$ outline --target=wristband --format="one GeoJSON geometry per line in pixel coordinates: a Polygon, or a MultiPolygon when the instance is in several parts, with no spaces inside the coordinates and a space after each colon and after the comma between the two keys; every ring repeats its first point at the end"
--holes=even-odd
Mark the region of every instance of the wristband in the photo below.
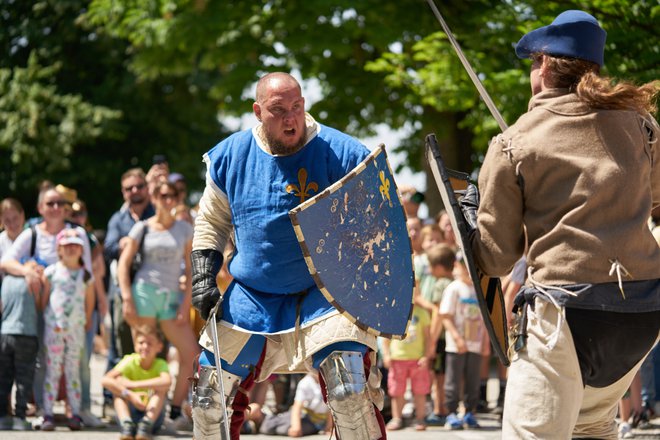
{"type": "Polygon", "coordinates": [[[123,389],[121,392],[121,397],[124,398],[128,397],[129,393],[129,390],[127,389],[123,389]]]}

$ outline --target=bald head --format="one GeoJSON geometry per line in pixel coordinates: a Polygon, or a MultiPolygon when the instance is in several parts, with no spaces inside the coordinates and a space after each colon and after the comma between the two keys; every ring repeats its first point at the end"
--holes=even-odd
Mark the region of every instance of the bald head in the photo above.
{"type": "Polygon", "coordinates": [[[281,72],[273,72],[262,77],[257,84],[256,100],[253,104],[253,110],[256,117],[261,123],[261,128],[266,141],[266,148],[276,155],[285,155],[294,153],[304,146],[306,141],[306,132],[304,102],[300,85],[291,75],[281,72]]]}
{"type": "Polygon", "coordinates": [[[269,90],[276,90],[285,88],[296,87],[301,95],[302,93],[300,85],[296,79],[288,73],[282,72],[272,72],[261,77],[256,86],[256,102],[261,103],[267,98],[269,90]]]}

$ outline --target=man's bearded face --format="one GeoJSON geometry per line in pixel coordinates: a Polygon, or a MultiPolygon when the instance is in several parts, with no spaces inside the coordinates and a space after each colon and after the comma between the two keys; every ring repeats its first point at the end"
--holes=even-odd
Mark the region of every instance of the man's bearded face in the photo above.
{"type": "Polygon", "coordinates": [[[298,85],[283,82],[269,87],[258,106],[257,117],[261,120],[266,140],[272,153],[278,155],[292,154],[304,146],[306,141],[306,131],[304,101],[298,85]]]}

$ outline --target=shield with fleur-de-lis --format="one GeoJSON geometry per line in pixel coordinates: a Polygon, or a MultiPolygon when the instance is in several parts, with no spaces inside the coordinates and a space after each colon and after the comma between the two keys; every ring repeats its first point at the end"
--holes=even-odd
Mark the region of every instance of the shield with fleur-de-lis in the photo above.
{"type": "Polygon", "coordinates": [[[412,314],[412,301],[414,282],[411,242],[407,231],[405,214],[387,158],[384,145],[380,145],[362,162],[342,179],[289,212],[290,217],[310,273],[326,299],[355,324],[373,334],[397,338],[405,337],[406,330],[412,314]]]}

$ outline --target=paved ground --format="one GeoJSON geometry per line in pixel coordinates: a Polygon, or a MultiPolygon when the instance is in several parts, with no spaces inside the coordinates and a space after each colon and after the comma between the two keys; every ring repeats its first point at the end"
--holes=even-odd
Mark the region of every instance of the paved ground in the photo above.
{"type": "MultiPolygon", "coordinates": [[[[477,430],[449,431],[441,427],[430,427],[424,432],[415,431],[412,427],[397,431],[388,433],[388,439],[393,440],[485,440],[501,438],[500,423],[496,416],[489,414],[479,414],[477,418],[483,429],[477,430]]],[[[87,429],[77,432],[72,432],[65,427],[59,427],[53,432],[42,432],[36,431],[24,432],[0,431],[0,440],[29,440],[36,439],[59,440],[77,439],[94,440],[118,440],[118,427],[112,423],[103,429],[91,430],[87,429]]],[[[100,379],[103,373],[104,359],[95,355],[92,361],[92,388],[93,412],[97,415],[101,415],[101,394],[100,379]]],[[[660,418],[656,418],[653,422],[653,430],[635,430],[635,439],[660,439],[660,418]]],[[[159,439],[177,439],[192,438],[191,432],[181,432],[167,431],[158,436],[159,439]]],[[[280,440],[285,437],[259,435],[242,435],[243,440],[280,440]]],[[[318,435],[304,438],[311,440],[328,440],[329,435],[318,435]]],[[[497,388],[497,379],[489,388],[489,392],[497,388]]]]}
{"type": "MultiPolygon", "coordinates": [[[[388,433],[388,439],[393,440],[436,440],[440,438],[444,440],[467,440],[500,439],[500,432],[497,427],[493,426],[479,430],[463,431],[447,431],[442,428],[430,428],[426,431],[419,432],[409,428],[399,431],[388,433]]],[[[60,428],[53,432],[43,433],[36,431],[22,433],[14,432],[0,432],[0,439],[23,440],[33,439],[62,440],[75,439],[98,440],[116,440],[118,436],[117,430],[113,428],[102,430],[72,432],[65,428],[60,428]]],[[[259,435],[242,435],[243,440],[281,440],[287,437],[282,437],[259,435]]],[[[174,435],[159,435],[157,439],[174,439],[191,438],[191,433],[182,432],[174,435]]],[[[328,435],[317,435],[304,438],[311,440],[328,440],[328,435]]],[[[485,424],[489,422],[479,419],[485,424]]]]}

